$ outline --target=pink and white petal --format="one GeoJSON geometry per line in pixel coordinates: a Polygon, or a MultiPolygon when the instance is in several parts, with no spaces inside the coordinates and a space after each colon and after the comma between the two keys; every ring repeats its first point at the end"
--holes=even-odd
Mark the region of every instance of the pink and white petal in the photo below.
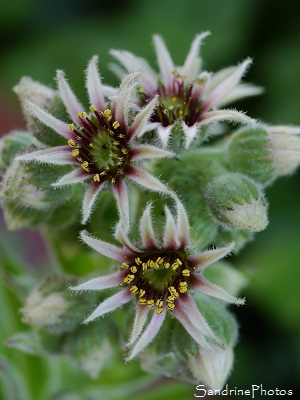
{"type": "Polygon", "coordinates": [[[234,247],[235,243],[233,242],[227,246],[210,250],[205,251],[199,254],[199,255],[187,257],[186,260],[190,265],[190,266],[196,270],[202,270],[209,266],[211,264],[221,259],[231,253],[234,247]]]}
{"type": "Polygon", "coordinates": [[[173,78],[172,72],[176,69],[173,63],[172,59],[166,46],[162,38],[158,35],[154,35],[153,40],[157,57],[157,60],[161,76],[163,83],[167,87],[171,85],[173,78]]]}
{"type": "Polygon", "coordinates": [[[211,34],[207,31],[196,36],[196,37],[192,43],[190,50],[187,56],[183,66],[181,70],[181,75],[185,75],[186,76],[188,81],[189,81],[194,78],[192,73],[194,70],[194,64],[197,63],[199,52],[200,45],[204,38],[211,34]]]}
{"type": "Polygon", "coordinates": [[[121,223],[118,223],[116,227],[115,233],[115,237],[124,247],[126,249],[130,252],[134,254],[135,253],[141,253],[141,251],[136,248],[129,239],[127,235],[123,229],[121,223]]]}
{"type": "Polygon", "coordinates": [[[105,97],[117,96],[116,95],[118,91],[118,89],[110,86],[108,85],[106,85],[102,84],[102,88],[103,94],[105,97]]]}
{"type": "Polygon", "coordinates": [[[239,82],[252,62],[251,58],[247,58],[244,62],[239,65],[233,72],[214,88],[209,94],[205,100],[202,106],[202,110],[203,112],[213,107],[217,107],[222,100],[230,93],[239,82]]]}
{"type": "Polygon", "coordinates": [[[195,274],[193,274],[193,276],[190,282],[191,287],[196,290],[198,290],[205,294],[222,300],[228,303],[239,305],[244,305],[245,303],[245,299],[239,298],[233,296],[224,289],[221,287],[208,281],[201,276],[199,276],[195,274]]]}
{"type": "Polygon", "coordinates": [[[141,333],[145,325],[147,318],[149,310],[149,307],[139,304],[137,304],[137,309],[133,326],[130,338],[126,346],[131,346],[137,339],[141,333]]]}
{"type": "Polygon", "coordinates": [[[86,72],[86,86],[88,93],[91,105],[95,106],[97,110],[104,110],[106,107],[106,103],[104,99],[103,89],[102,86],[101,81],[98,70],[98,56],[93,56],[88,65],[86,72]]]}
{"type": "Polygon", "coordinates": [[[174,315],[194,340],[202,347],[208,350],[212,351],[213,349],[212,345],[206,341],[205,336],[202,331],[198,330],[191,322],[188,318],[186,312],[181,309],[181,308],[177,306],[176,308],[176,305],[173,311],[174,315]]]}
{"type": "Polygon", "coordinates": [[[187,214],[185,209],[183,205],[176,195],[175,199],[177,210],[177,236],[179,240],[180,247],[185,248],[189,247],[190,237],[190,227],[187,214]]]}
{"type": "Polygon", "coordinates": [[[118,60],[125,68],[129,73],[131,73],[137,70],[142,70],[146,73],[141,76],[141,82],[143,86],[147,92],[152,92],[156,87],[156,74],[150,66],[147,61],[142,58],[136,56],[130,52],[126,51],[114,50],[114,49],[110,51],[110,54],[118,60]]]}
{"type": "Polygon", "coordinates": [[[257,120],[251,118],[246,115],[243,112],[231,109],[224,109],[220,110],[212,111],[202,114],[201,119],[201,121],[197,123],[198,127],[209,124],[215,122],[225,121],[229,121],[235,123],[240,123],[254,126],[257,122],[257,120]]]}
{"type": "Polygon", "coordinates": [[[136,343],[129,355],[126,357],[126,361],[130,361],[132,359],[150,343],[155,337],[159,331],[162,325],[166,315],[166,308],[164,308],[161,314],[157,314],[155,311],[149,324],[145,330],[144,332],[136,343]]]}
{"type": "MultiPolygon", "coordinates": [[[[74,287],[69,287],[67,288],[74,291],[91,290],[102,290],[110,288],[117,287],[122,283],[123,283],[124,275],[121,270],[116,272],[111,274],[98,277],[90,280],[84,283],[78,285],[74,287]]],[[[126,275],[126,271],[124,271],[125,273],[126,275]]]]}
{"type": "Polygon", "coordinates": [[[153,127],[156,128],[158,135],[162,143],[163,148],[166,148],[168,144],[173,126],[174,125],[169,125],[166,127],[162,126],[159,122],[158,124],[153,124],[153,127]]]}
{"type": "Polygon", "coordinates": [[[158,95],[156,95],[136,116],[133,122],[128,131],[128,140],[132,140],[135,136],[140,137],[140,133],[143,132],[144,134],[145,130],[146,129],[144,129],[148,122],[154,110],[158,103],[158,95]]]}
{"type": "Polygon", "coordinates": [[[129,206],[128,193],[126,185],[124,181],[120,178],[119,177],[113,185],[112,183],[112,188],[114,196],[116,200],[119,214],[126,231],[128,230],[130,225],[129,206]]]}
{"type": "Polygon", "coordinates": [[[175,155],[176,154],[171,151],[164,150],[150,145],[143,145],[139,146],[132,146],[130,149],[130,154],[129,156],[131,160],[153,159],[158,158],[165,158],[174,157],[175,155]]]}
{"type": "Polygon", "coordinates": [[[50,128],[63,137],[67,139],[71,138],[70,132],[68,128],[68,124],[65,123],[56,118],[46,111],[39,107],[29,101],[26,101],[26,106],[33,115],[40,121],[50,128]]]}
{"type": "Polygon", "coordinates": [[[85,224],[89,218],[93,207],[97,197],[101,190],[102,190],[104,185],[105,185],[106,181],[104,181],[99,183],[97,182],[92,182],[89,186],[85,193],[85,195],[83,200],[82,211],[82,224],[85,224]]]}
{"type": "Polygon", "coordinates": [[[201,128],[200,129],[199,123],[197,123],[191,126],[187,126],[185,122],[183,120],[181,124],[185,136],[184,145],[187,150],[198,134],[201,128]]]}
{"type": "Polygon", "coordinates": [[[101,254],[107,257],[120,262],[125,262],[131,259],[132,257],[129,252],[116,246],[106,242],[100,240],[95,238],[90,235],[85,231],[81,231],[80,236],[83,241],[92,248],[101,254]]]}
{"type": "Polygon", "coordinates": [[[209,337],[217,342],[221,342],[220,341],[208,324],[205,319],[200,312],[195,302],[189,294],[185,296],[181,296],[177,299],[176,304],[174,310],[179,308],[185,313],[187,318],[191,323],[197,330],[202,332],[205,336],[209,337]]]}
{"type": "Polygon", "coordinates": [[[225,97],[223,99],[219,104],[219,106],[224,106],[233,102],[237,101],[246,97],[256,96],[261,94],[264,92],[264,88],[257,86],[256,86],[249,84],[239,84],[225,97]]]}
{"type": "Polygon", "coordinates": [[[114,114],[115,120],[119,122],[122,126],[124,123],[127,127],[129,123],[129,118],[131,107],[132,101],[131,101],[134,88],[137,84],[141,71],[137,71],[137,72],[127,75],[121,82],[119,90],[117,94],[114,98],[112,104],[112,113],[114,114]]]}
{"type": "Polygon", "coordinates": [[[65,73],[61,70],[57,70],[56,78],[60,95],[72,120],[80,125],[81,124],[80,120],[77,115],[78,113],[82,113],[83,112],[83,108],[82,106],[74,94],[67,81],[65,78],[65,73]]]}
{"type": "Polygon", "coordinates": [[[151,215],[151,203],[146,206],[146,207],[141,218],[140,223],[140,234],[142,241],[143,247],[150,249],[159,249],[159,246],[155,238],[155,237],[152,224],[151,215]]]}
{"type": "Polygon", "coordinates": [[[130,165],[128,165],[125,170],[124,172],[126,176],[130,178],[137,183],[151,190],[166,193],[171,193],[169,189],[158,179],[153,176],[149,173],[142,169],[136,166],[130,165]]]}
{"type": "Polygon", "coordinates": [[[26,154],[16,157],[16,161],[38,161],[42,163],[46,163],[58,165],[78,165],[78,162],[72,156],[70,151],[70,147],[66,146],[59,146],[48,149],[40,150],[30,153],[26,154]]]}
{"type": "Polygon", "coordinates": [[[73,184],[84,181],[92,177],[90,176],[93,176],[88,174],[80,168],[78,168],[61,177],[59,180],[52,184],[52,186],[56,187],[68,185],[73,184]]]}
{"type": "Polygon", "coordinates": [[[166,221],[165,230],[163,240],[163,248],[166,249],[174,249],[174,250],[178,249],[179,245],[180,245],[179,238],[178,238],[176,225],[173,217],[168,207],[166,206],[165,205],[165,209],[166,221]]]}
{"type": "Polygon", "coordinates": [[[118,308],[132,300],[132,295],[128,288],[127,288],[120,291],[119,292],[103,301],[94,311],[89,317],[84,320],[85,325],[86,324],[97,318],[114,310],[118,308]]]}
{"type": "Polygon", "coordinates": [[[276,126],[266,126],[266,130],[270,132],[271,133],[281,133],[295,135],[293,134],[297,135],[300,134],[300,126],[289,126],[280,125],[276,126]]]}

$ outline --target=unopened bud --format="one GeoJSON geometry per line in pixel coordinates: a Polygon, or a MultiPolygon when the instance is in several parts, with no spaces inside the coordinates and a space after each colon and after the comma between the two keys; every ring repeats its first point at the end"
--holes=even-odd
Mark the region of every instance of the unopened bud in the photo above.
{"type": "Polygon", "coordinates": [[[212,181],[208,186],[205,194],[211,215],[214,221],[228,230],[234,229],[258,232],[264,230],[268,224],[267,211],[267,205],[260,187],[251,179],[241,174],[235,173],[230,173],[221,176],[212,181]]]}

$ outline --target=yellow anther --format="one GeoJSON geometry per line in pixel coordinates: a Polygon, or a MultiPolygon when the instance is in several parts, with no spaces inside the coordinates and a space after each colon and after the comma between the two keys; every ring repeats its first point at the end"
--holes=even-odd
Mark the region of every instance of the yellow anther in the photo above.
{"type": "Polygon", "coordinates": [[[112,116],[108,116],[107,119],[108,123],[112,118],[112,116]]]}
{"type": "Polygon", "coordinates": [[[94,147],[92,142],[91,144],[90,142],[89,146],[92,147],[94,147]]]}
{"type": "Polygon", "coordinates": [[[118,137],[122,139],[123,138],[126,136],[123,134],[119,134],[118,137]]]}
{"type": "Polygon", "coordinates": [[[171,267],[174,271],[175,270],[177,269],[179,265],[175,262],[175,264],[174,262],[171,267]]]}
{"type": "Polygon", "coordinates": [[[154,262],[154,269],[159,269],[159,264],[156,262],[154,262]]]}
{"type": "Polygon", "coordinates": [[[186,75],[182,75],[179,77],[183,80],[187,79],[186,78],[186,75]]]}
{"type": "MultiPolygon", "coordinates": [[[[82,126],[81,125],[78,129],[79,131],[83,131],[84,130],[82,126]]],[[[77,138],[79,140],[83,140],[81,138],[79,139],[78,135],[77,138]]]]}
{"type": "Polygon", "coordinates": [[[73,149],[75,150],[72,150],[71,154],[72,152],[72,156],[77,157],[79,154],[79,150],[77,149],[73,149]]]}
{"type": "Polygon", "coordinates": [[[169,105],[168,107],[168,111],[169,109],[170,111],[174,109],[174,106],[173,105],[169,105]]]}
{"type": "Polygon", "coordinates": [[[87,161],[83,161],[81,165],[82,169],[86,171],[87,172],[89,172],[88,165],[89,167],[89,163],[87,161]]]}
{"type": "Polygon", "coordinates": [[[108,175],[107,174],[107,172],[106,171],[102,171],[100,174],[100,176],[108,175]]]}
{"type": "Polygon", "coordinates": [[[150,268],[154,268],[155,266],[155,264],[153,260],[150,260],[149,264],[150,268]]]}
{"type": "Polygon", "coordinates": [[[175,297],[173,296],[168,296],[167,301],[169,302],[173,302],[175,299],[175,297]]]}
{"type": "Polygon", "coordinates": [[[103,113],[105,117],[106,117],[110,116],[111,112],[111,110],[110,109],[106,109],[103,113]]]}
{"type": "Polygon", "coordinates": [[[121,267],[125,269],[129,268],[129,265],[127,263],[123,263],[122,262],[121,267]]]}
{"type": "Polygon", "coordinates": [[[162,258],[160,257],[158,257],[156,261],[156,263],[161,264],[161,262],[162,258]]]}
{"type": "Polygon", "coordinates": [[[124,283],[130,284],[133,280],[135,277],[134,275],[130,274],[128,274],[124,279],[124,283]]]}
{"type": "Polygon", "coordinates": [[[133,266],[130,268],[132,273],[136,273],[137,271],[137,270],[136,266],[133,266]]]}
{"type": "Polygon", "coordinates": [[[114,141],[113,144],[113,145],[118,146],[120,143],[118,141],[114,141]]]}
{"type": "Polygon", "coordinates": [[[163,301],[159,299],[156,301],[156,306],[161,307],[163,306],[163,301]]]}
{"type": "Polygon", "coordinates": [[[92,111],[93,112],[97,110],[95,106],[93,105],[92,104],[89,108],[91,112],[92,111]]]}
{"type": "Polygon", "coordinates": [[[170,266],[170,263],[165,263],[164,266],[167,270],[170,266]]]}
{"type": "Polygon", "coordinates": [[[139,89],[138,87],[138,91],[141,93],[145,92],[145,89],[142,87],[140,87],[139,89]]]}
{"type": "Polygon", "coordinates": [[[135,257],[135,261],[137,265],[138,265],[142,264],[142,262],[138,256],[136,259],[135,257]]]}
{"type": "Polygon", "coordinates": [[[182,264],[181,260],[177,258],[175,261],[177,264],[182,265],[182,264]]]}
{"type": "Polygon", "coordinates": [[[136,294],[138,291],[138,287],[134,285],[130,288],[130,290],[132,294],[136,294]]]}
{"type": "Polygon", "coordinates": [[[173,291],[177,291],[176,290],[174,286],[170,286],[168,289],[171,294],[172,294],[173,291]]]}
{"type": "Polygon", "coordinates": [[[180,287],[179,289],[180,293],[186,293],[188,289],[186,288],[188,287],[180,287]]]}
{"type": "Polygon", "coordinates": [[[180,282],[179,285],[181,287],[187,287],[187,282],[180,282]]]}
{"type": "Polygon", "coordinates": [[[167,303],[167,307],[169,310],[173,310],[175,306],[175,304],[173,303],[167,303]]]}
{"type": "Polygon", "coordinates": [[[74,147],[76,145],[73,139],[69,139],[68,142],[69,146],[74,147]]]}
{"type": "Polygon", "coordinates": [[[75,128],[74,124],[72,123],[68,125],[68,130],[73,131],[75,128]]]}
{"type": "Polygon", "coordinates": [[[115,184],[116,180],[114,177],[111,179],[111,183],[114,184],[115,184]]]}
{"type": "Polygon", "coordinates": [[[83,159],[81,157],[77,157],[77,159],[79,162],[83,162],[83,159]]]}
{"type": "Polygon", "coordinates": [[[116,164],[116,166],[121,166],[123,163],[124,162],[118,161],[116,164]]]}
{"type": "Polygon", "coordinates": [[[154,306],[154,300],[152,299],[153,300],[148,300],[147,303],[150,307],[154,306]]]}
{"type": "Polygon", "coordinates": [[[82,112],[82,116],[84,119],[87,118],[87,113],[86,112],[82,112]]]}
{"type": "Polygon", "coordinates": [[[77,117],[81,119],[83,117],[82,114],[83,113],[77,113],[77,117]]]}
{"type": "Polygon", "coordinates": [[[139,295],[141,298],[145,295],[146,291],[142,289],[140,289],[139,294],[139,295]]]}
{"type": "Polygon", "coordinates": [[[147,299],[143,298],[139,298],[139,302],[142,306],[143,305],[147,304],[147,299]]]}
{"type": "Polygon", "coordinates": [[[117,121],[115,121],[112,125],[114,129],[117,129],[120,125],[121,124],[117,121]]]}
{"type": "Polygon", "coordinates": [[[174,96],[171,100],[174,102],[176,102],[177,98],[175,97],[174,96]]]}
{"type": "Polygon", "coordinates": [[[121,151],[125,156],[127,154],[127,150],[124,148],[122,148],[121,151]]]}
{"type": "Polygon", "coordinates": [[[148,265],[146,264],[148,263],[143,263],[142,267],[143,271],[147,270],[148,265]]]}
{"type": "Polygon", "coordinates": [[[188,269],[184,269],[183,271],[182,269],[182,275],[185,276],[190,276],[190,271],[188,269]]]}
{"type": "Polygon", "coordinates": [[[157,314],[161,314],[163,312],[163,308],[156,308],[156,312],[157,314]]]}

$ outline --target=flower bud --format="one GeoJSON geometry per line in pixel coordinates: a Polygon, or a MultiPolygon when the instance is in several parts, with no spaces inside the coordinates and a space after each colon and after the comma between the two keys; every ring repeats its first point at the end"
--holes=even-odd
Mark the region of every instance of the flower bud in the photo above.
{"type": "Polygon", "coordinates": [[[205,194],[211,216],[215,222],[221,225],[228,230],[237,229],[258,232],[264,230],[268,224],[267,211],[267,206],[266,201],[260,188],[253,180],[241,174],[235,173],[228,173],[217,178],[208,184],[205,194]]]}
{"type": "Polygon", "coordinates": [[[73,331],[81,322],[81,312],[77,313],[78,309],[85,306],[88,310],[90,303],[87,305],[85,301],[71,295],[66,289],[67,284],[70,283],[70,278],[64,277],[51,276],[45,279],[41,284],[34,288],[27,298],[25,304],[21,310],[24,322],[36,326],[41,327],[52,333],[60,334],[73,331]]]}
{"type": "Polygon", "coordinates": [[[15,155],[23,149],[27,148],[33,145],[34,146],[39,148],[41,145],[36,138],[27,132],[23,131],[17,131],[17,130],[9,133],[0,139],[0,171],[4,171],[8,168],[12,161],[15,155]]]}

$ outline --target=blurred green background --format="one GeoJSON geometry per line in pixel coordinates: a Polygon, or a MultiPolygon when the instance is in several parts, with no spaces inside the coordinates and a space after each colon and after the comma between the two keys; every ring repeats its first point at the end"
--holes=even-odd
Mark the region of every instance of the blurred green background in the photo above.
{"type": "MultiPolygon", "coordinates": [[[[152,33],[160,33],[164,38],[176,64],[181,64],[196,33],[208,30],[212,31],[201,50],[205,69],[213,71],[239,62],[249,56],[255,60],[245,80],[265,87],[266,92],[258,98],[245,100],[235,106],[246,111],[249,115],[273,124],[287,124],[300,125],[300,36],[299,11],[294,1],[250,0],[232,0],[142,1],[132,0],[124,1],[38,0],[14,0],[0,3],[0,30],[2,39],[0,73],[0,134],[4,133],[11,129],[24,127],[18,101],[11,88],[25,75],[55,88],[54,75],[57,68],[65,70],[74,90],[84,100],[84,68],[93,54],[99,54],[101,73],[107,83],[118,84],[116,79],[107,66],[112,60],[107,52],[112,48],[126,49],[146,58],[155,66],[155,60],[151,38],[152,33]]],[[[240,342],[237,347],[235,367],[229,381],[230,387],[248,388],[253,384],[261,384],[270,389],[280,388],[297,390],[300,377],[300,173],[281,180],[268,190],[270,226],[261,234],[232,262],[249,276],[249,285],[245,293],[248,302],[245,307],[233,310],[238,318],[240,326],[240,342]]],[[[47,264],[40,242],[36,248],[20,234],[7,233],[2,222],[1,231],[1,244],[7,248],[10,242],[14,252],[19,252],[27,258],[29,264],[41,268],[47,264]]],[[[19,356],[16,349],[3,349],[10,363],[20,363],[19,375],[30,361],[32,368],[42,369],[37,374],[37,380],[42,376],[46,361],[42,361],[34,356],[19,356]]],[[[12,316],[5,311],[6,319],[3,339],[19,329],[18,314],[12,316]]],[[[177,399],[193,399],[194,388],[190,385],[177,384],[177,399]]],[[[161,390],[156,393],[144,393],[145,399],[165,399],[165,393],[161,390]]],[[[20,305],[10,298],[10,310],[16,310],[20,305]]],[[[82,375],[74,370],[72,376],[82,375]]],[[[166,385],[175,385],[166,381],[166,385]]]]}

